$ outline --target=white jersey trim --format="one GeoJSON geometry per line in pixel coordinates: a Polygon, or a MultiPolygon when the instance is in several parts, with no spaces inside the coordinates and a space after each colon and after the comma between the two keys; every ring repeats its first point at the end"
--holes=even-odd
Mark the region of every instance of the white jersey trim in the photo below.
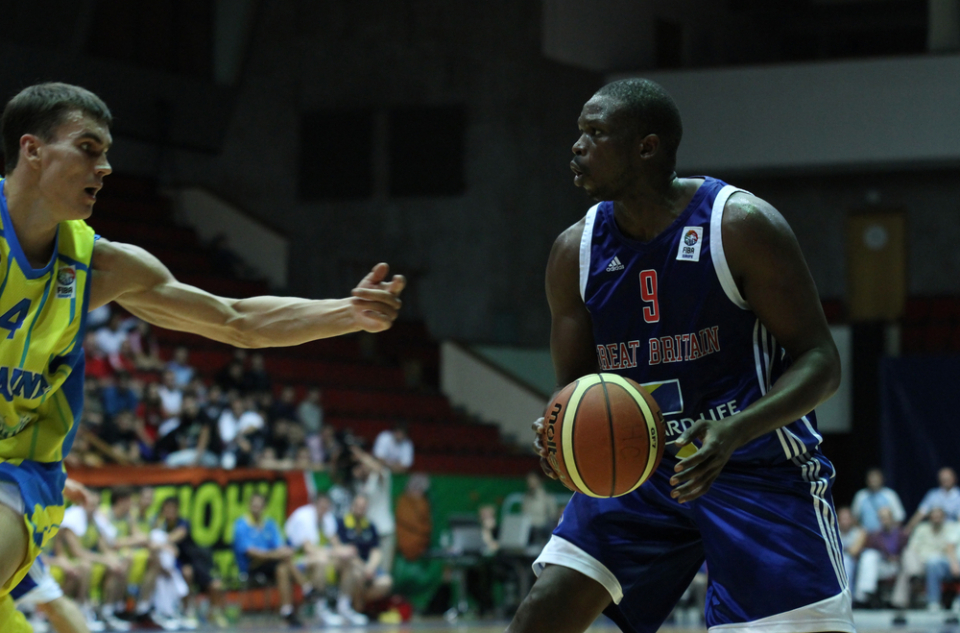
{"type": "Polygon", "coordinates": [[[572,543],[553,534],[550,539],[532,566],[535,575],[539,576],[547,564],[554,564],[575,570],[598,582],[607,590],[615,604],[619,604],[623,597],[623,591],[621,585],[613,573],[602,563],[583,550],[572,543]]]}
{"type": "Polygon", "coordinates": [[[750,633],[790,633],[807,632],[812,633],[834,631],[849,633],[856,633],[852,612],[852,597],[849,589],[844,589],[841,593],[818,602],[783,613],[748,622],[717,625],[708,628],[709,633],[733,633],[737,632],[750,633]]]}
{"type": "Polygon", "coordinates": [[[63,592],[60,586],[53,578],[48,569],[39,559],[36,559],[28,572],[28,577],[34,582],[35,586],[14,602],[17,606],[46,604],[63,596],[63,592]]]}
{"type": "Polygon", "coordinates": [[[726,203],[731,195],[738,192],[750,193],[727,184],[721,189],[716,198],[712,208],[710,226],[710,250],[712,259],[718,279],[727,296],[733,304],[744,310],[749,309],[749,305],[742,297],[730,271],[725,255],[722,240],[721,224],[726,203]]]}
{"type": "Polygon", "coordinates": [[[579,285],[581,298],[586,304],[586,288],[590,273],[592,242],[592,236],[599,204],[590,208],[586,214],[583,233],[581,238],[579,256],[580,267],[579,274],[579,285]]]}

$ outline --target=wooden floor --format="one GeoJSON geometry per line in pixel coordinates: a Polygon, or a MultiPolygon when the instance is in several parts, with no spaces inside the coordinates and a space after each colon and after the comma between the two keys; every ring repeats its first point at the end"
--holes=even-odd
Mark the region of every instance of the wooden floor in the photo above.
{"type": "MultiPolygon", "coordinates": [[[[507,625],[507,621],[466,621],[450,624],[439,618],[396,625],[374,624],[364,627],[340,627],[333,629],[308,621],[304,628],[298,630],[306,632],[334,631],[344,633],[502,633],[507,625]]],[[[960,633],[960,626],[944,623],[949,614],[931,614],[924,612],[907,612],[908,624],[899,626],[892,623],[894,613],[889,611],[856,611],[855,622],[859,633],[886,633],[894,630],[900,633],[960,633]]],[[[284,633],[291,631],[275,618],[268,615],[245,619],[226,630],[247,633],[284,633]]],[[[592,626],[588,633],[619,633],[619,629],[604,617],[592,626]]],[[[704,628],[686,628],[664,627],[660,633],[705,633],[704,628]]],[[[220,632],[225,630],[201,627],[198,631],[206,633],[220,632]]]]}

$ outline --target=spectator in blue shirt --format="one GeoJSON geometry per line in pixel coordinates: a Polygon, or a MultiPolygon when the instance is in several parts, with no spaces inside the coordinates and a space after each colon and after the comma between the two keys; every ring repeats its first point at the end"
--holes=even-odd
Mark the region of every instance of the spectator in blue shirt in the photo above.
{"type": "Polygon", "coordinates": [[[338,537],[343,545],[352,545],[357,549],[358,558],[352,570],[348,572],[355,577],[348,584],[355,587],[353,609],[350,608],[349,597],[342,595],[338,601],[338,613],[354,624],[363,624],[367,619],[353,610],[362,611],[367,603],[386,597],[392,589],[393,578],[381,567],[382,555],[377,530],[367,517],[368,498],[362,494],[357,494],[352,502],[350,511],[338,520],[338,537]]]}
{"type": "Polygon", "coordinates": [[[248,514],[237,519],[234,525],[234,542],[233,546],[240,573],[264,584],[268,581],[276,581],[281,599],[280,615],[292,626],[302,626],[293,605],[293,597],[292,584],[294,580],[300,580],[306,594],[311,589],[297,571],[293,563],[294,550],[284,544],[278,525],[273,519],[264,516],[266,500],[263,494],[255,493],[251,496],[248,514]]]}
{"type": "Polygon", "coordinates": [[[927,518],[933,508],[940,507],[944,511],[947,520],[956,521],[960,518],[960,489],[957,485],[957,477],[955,471],[949,467],[942,467],[938,472],[938,480],[939,486],[928,491],[924,497],[915,513],[911,518],[905,529],[909,533],[923,520],[927,518]]]}
{"type": "Polygon", "coordinates": [[[136,411],[139,404],[139,399],[136,393],[132,388],[130,374],[122,371],[116,373],[116,381],[104,386],[101,393],[104,412],[108,418],[113,418],[121,411],[125,410],[132,411],[136,411]]]}
{"type": "Polygon", "coordinates": [[[861,527],[869,533],[881,530],[883,526],[879,517],[879,510],[885,507],[890,509],[894,521],[898,523],[906,520],[905,512],[898,494],[893,490],[885,486],[883,472],[878,468],[871,468],[866,475],[866,487],[855,494],[851,507],[852,514],[861,527]]]}

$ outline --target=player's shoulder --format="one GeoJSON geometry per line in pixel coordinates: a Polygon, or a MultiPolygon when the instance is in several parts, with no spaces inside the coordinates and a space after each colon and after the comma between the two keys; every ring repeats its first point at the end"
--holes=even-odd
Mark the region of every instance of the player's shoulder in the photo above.
{"type": "Polygon", "coordinates": [[[730,229],[747,231],[770,229],[788,225],[782,214],[769,202],[751,193],[744,191],[736,191],[728,199],[724,208],[722,223],[725,233],[730,229]]]}

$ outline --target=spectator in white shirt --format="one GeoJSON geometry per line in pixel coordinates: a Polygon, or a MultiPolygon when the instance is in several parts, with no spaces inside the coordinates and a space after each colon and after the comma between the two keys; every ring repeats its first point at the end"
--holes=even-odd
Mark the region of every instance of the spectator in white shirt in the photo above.
{"type": "Polygon", "coordinates": [[[881,522],[878,515],[880,508],[886,507],[890,509],[894,522],[900,523],[906,519],[905,512],[898,494],[893,490],[884,486],[884,476],[880,468],[871,468],[866,475],[866,488],[862,489],[855,494],[851,507],[853,515],[862,528],[868,532],[875,532],[881,529],[881,522]]]}
{"type": "Polygon", "coordinates": [[[164,420],[177,416],[180,412],[182,408],[182,404],[183,392],[177,383],[175,374],[171,371],[164,371],[162,378],[162,383],[158,391],[161,404],[161,413],[164,420]]]}
{"type": "Polygon", "coordinates": [[[229,407],[222,412],[218,420],[218,429],[223,449],[221,455],[221,464],[223,468],[231,469],[237,466],[248,466],[253,462],[255,448],[254,441],[254,435],[262,431],[264,427],[264,421],[262,416],[254,410],[248,409],[244,400],[235,396],[231,401],[229,407]]]}
{"type": "Polygon", "coordinates": [[[285,522],[284,531],[291,547],[305,555],[304,561],[307,576],[310,580],[314,594],[316,612],[323,624],[330,626],[339,626],[344,624],[344,618],[331,610],[323,590],[326,583],[328,569],[331,565],[336,569],[339,584],[338,595],[351,595],[355,589],[353,575],[343,573],[356,560],[356,550],[351,547],[345,547],[340,543],[337,533],[337,521],[331,510],[330,498],[324,493],[318,493],[315,502],[296,509],[285,522]]]}
{"type": "Polygon", "coordinates": [[[911,535],[902,557],[901,569],[896,581],[892,598],[893,605],[898,608],[909,608],[909,581],[912,576],[926,576],[926,597],[928,611],[939,611],[941,607],[941,582],[950,578],[960,576],[960,563],[957,558],[957,545],[960,540],[960,526],[954,521],[948,520],[942,507],[934,505],[929,512],[929,520],[918,525],[911,535]]]}
{"type": "Polygon", "coordinates": [[[411,468],[414,458],[414,446],[408,435],[407,425],[399,421],[392,430],[382,431],[376,438],[373,449],[373,456],[380,460],[389,468],[392,473],[405,473],[411,468]]]}
{"type": "Polygon", "coordinates": [[[118,354],[123,343],[127,340],[129,328],[125,327],[123,314],[113,314],[110,319],[108,325],[97,330],[95,336],[98,347],[107,355],[118,354]]]}
{"type": "Polygon", "coordinates": [[[376,529],[380,540],[380,548],[382,555],[380,565],[387,573],[391,573],[396,546],[396,532],[395,519],[392,501],[392,479],[390,469],[380,461],[356,445],[350,447],[356,462],[353,472],[356,492],[364,495],[368,498],[367,517],[376,529]]]}
{"type": "Polygon", "coordinates": [[[960,517],[960,490],[957,486],[957,479],[955,471],[949,467],[943,467],[938,472],[938,478],[939,486],[928,491],[921,502],[917,510],[908,523],[906,529],[908,533],[924,519],[934,507],[940,507],[944,512],[948,520],[955,521],[960,517]]]}

